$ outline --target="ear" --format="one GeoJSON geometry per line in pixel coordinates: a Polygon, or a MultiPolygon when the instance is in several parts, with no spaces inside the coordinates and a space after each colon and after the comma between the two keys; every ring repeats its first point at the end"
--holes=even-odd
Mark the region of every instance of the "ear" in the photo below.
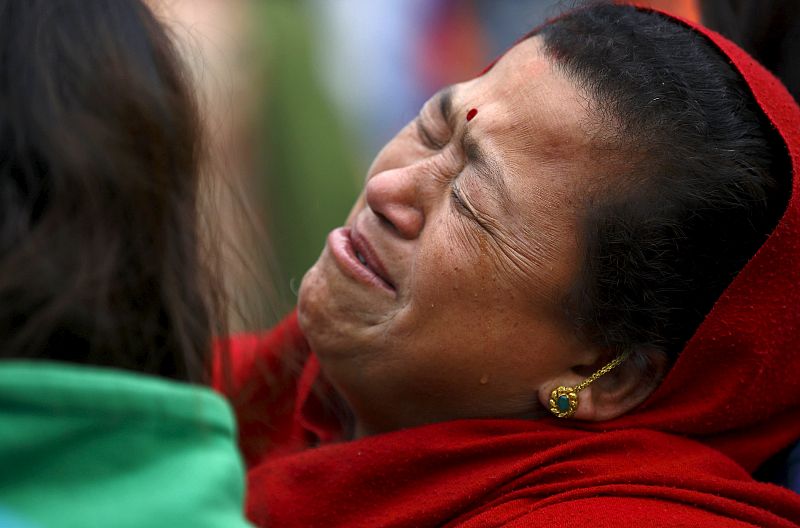
{"type": "MultiPolygon", "coordinates": [[[[667,355],[658,350],[648,349],[634,352],[629,358],[612,371],[602,376],[589,386],[578,393],[578,406],[576,412],[568,419],[590,421],[607,421],[628,413],[644,401],[656,388],[668,369],[667,355]]],[[[538,392],[539,401],[546,409],[550,408],[549,402],[551,391],[559,386],[573,387],[581,383],[593,373],[605,366],[610,360],[604,355],[605,359],[594,364],[588,369],[583,365],[577,365],[561,376],[541,386],[538,392]]]]}

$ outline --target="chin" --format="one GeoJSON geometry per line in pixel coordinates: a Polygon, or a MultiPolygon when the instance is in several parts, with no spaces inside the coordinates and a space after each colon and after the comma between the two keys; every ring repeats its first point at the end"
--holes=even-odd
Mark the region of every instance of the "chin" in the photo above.
{"type": "Polygon", "coordinates": [[[319,271],[320,261],[308,270],[304,276],[299,289],[297,306],[298,322],[306,338],[314,349],[316,348],[317,334],[326,333],[326,328],[331,326],[331,316],[326,306],[326,302],[330,297],[328,285],[319,271]]]}
{"type": "Polygon", "coordinates": [[[364,350],[364,337],[368,332],[368,325],[363,319],[364,309],[357,306],[360,296],[357,291],[350,292],[349,284],[340,284],[335,277],[330,277],[326,271],[325,254],[317,262],[304,276],[299,291],[297,308],[299,325],[312,349],[320,359],[351,356],[358,350],[364,350]]]}

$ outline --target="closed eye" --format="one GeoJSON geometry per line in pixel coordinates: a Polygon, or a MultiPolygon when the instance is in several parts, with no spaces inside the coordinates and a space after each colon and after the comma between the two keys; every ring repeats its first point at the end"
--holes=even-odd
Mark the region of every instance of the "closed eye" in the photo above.
{"type": "Polygon", "coordinates": [[[477,223],[480,227],[491,234],[492,234],[492,230],[488,226],[467,203],[461,195],[454,181],[451,187],[450,195],[451,195],[452,202],[456,210],[461,214],[477,223]]]}
{"type": "Polygon", "coordinates": [[[450,192],[453,203],[458,211],[463,214],[477,220],[473,212],[469,209],[464,201],[460,196],[454,184],[450,192]]]}
{"type": "Polygon", "coordinates": [[[474,209],[468,205],[466,200],[461,195],[455,183],[454,182],[450,188],[450,196],[453,200],[453,204],[458,212],[469,218],[485,229],[487,228],[478,216],[474,209]]]}

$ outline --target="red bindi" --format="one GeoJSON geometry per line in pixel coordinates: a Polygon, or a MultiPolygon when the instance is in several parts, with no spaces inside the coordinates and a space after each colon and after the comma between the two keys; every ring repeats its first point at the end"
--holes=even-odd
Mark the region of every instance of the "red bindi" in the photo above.
{"type": "Polygon", "coordinates": [[[466,116],[466,120],[469,122],[470,121],[477,115],[478,111],[476,108],[473,108],[469,110],[466,116]]]}

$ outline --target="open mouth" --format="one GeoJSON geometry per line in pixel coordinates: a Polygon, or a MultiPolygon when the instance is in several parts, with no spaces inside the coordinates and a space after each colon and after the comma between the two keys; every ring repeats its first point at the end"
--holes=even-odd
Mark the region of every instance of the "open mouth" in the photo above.
{"type": "Polygon", "coordinates": [[[364,284],[376,287],[395,295],[396,289],[379,258],[367,240],[354,229],[343,227],[332,231],[328,238],[328,245],[340,269],[348,276],[364,284]]]}
{"type": "Polygon", "coordinates": [[[378,278],[386,284],[386,286],[394,290],[396,289],[378,256],[376,254],[369,243],[355,228],[350,228],[350,237],[355,255],[360,264],[375,275],[378,278]]]}

